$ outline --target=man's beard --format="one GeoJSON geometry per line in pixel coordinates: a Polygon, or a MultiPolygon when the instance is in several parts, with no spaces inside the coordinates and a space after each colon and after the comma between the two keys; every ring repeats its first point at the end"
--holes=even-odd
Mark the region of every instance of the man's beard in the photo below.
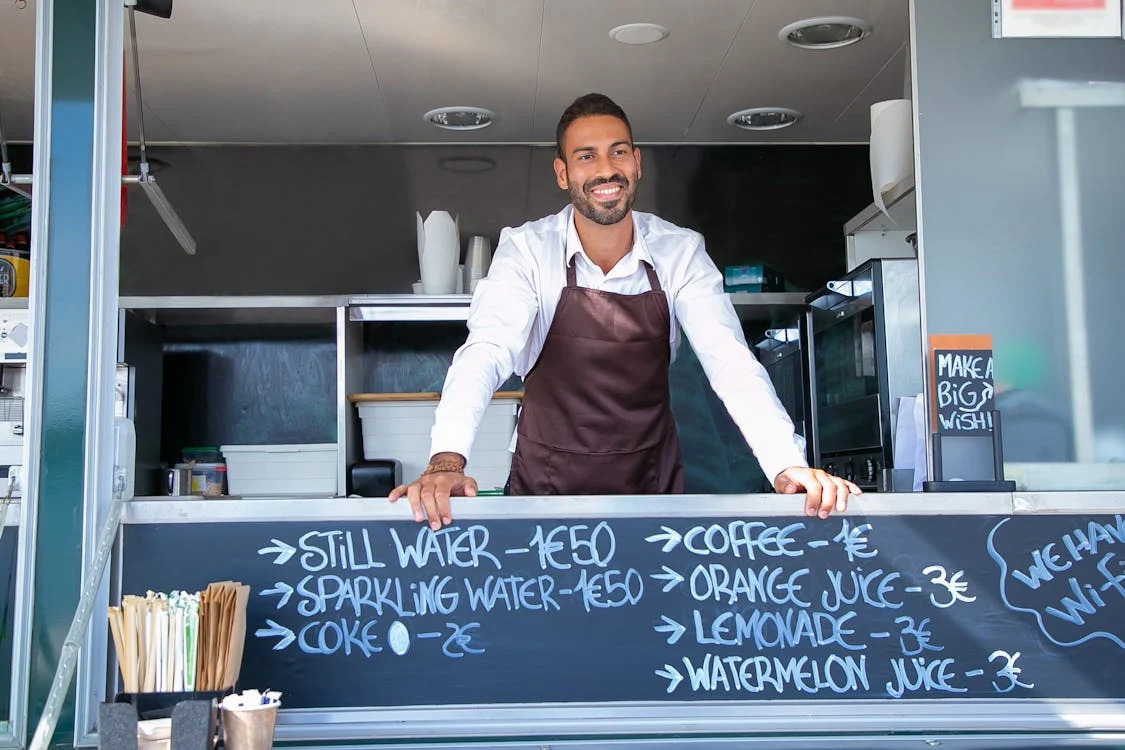
{"type": "Polygon", "coordinates": [[[568,180],[568,190],[573,206],[586,218],[600,225],[611,225],[620,222],[630,211],[635,201],[636,193],[635,189],[624,176],[616,175],[609,178],[597,178],[589,181],[581,187],[574,182],[568,180]],[[606,184],[617,184],[622,186],[620,197],[608,207],[598,203],[590,194],[593,189],[606,184]]]}

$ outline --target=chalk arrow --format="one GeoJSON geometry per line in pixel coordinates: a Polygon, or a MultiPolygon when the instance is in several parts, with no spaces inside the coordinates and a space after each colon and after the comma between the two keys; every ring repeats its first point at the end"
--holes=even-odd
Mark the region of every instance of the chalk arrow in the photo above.
{"type": "Polygon", "coordinates": [[[283,650],[295,640],[296,636],[293,631],[267,618],[266,623],[268,627],[258,629],[255,633],[256,638],[263,638],[283,636],[271,649],[276,651],[283,650]]]}
{"type": "Polygon", "coordinates": [[[676,531],[666,526],[661,526],[662,533],[649,536],[644,539],[648,542],[657,542],[664,541],[661,551],[667,553],[676,546],[682,540],[682,536],[676,531]]]}
{"type": "Polygon", "coordinates": [[[663,670],[655,670],[655,675],[668,679],[669,683],[666,692],[671,694],[681,681],[683,677],[675,668],[665,663],[663,670]]]}
{"type": "Polygon", "coordinates": [[[986,382],[982,389],[982,401],[986,401],[994,396],[994,388],[993,384],[986,382]]]}
{"type": "Polygon", "coordinates": [[[276,582],[273,588],[263,590],[259,592],[260,596],[276,595],[281,594],[281,598],[277,604],[277,609],[283,608],[290,598],[294,591],[292,586],[283,582],[276,582]]]}
{"type": "Polygon", "coordinates": [[[667,592],[684,581],[684,577],[671,568],[662,565],[663,573],[654,574],[650,574],[651,579],[664,580],[667,582],[663,585],[662,591],[667,592]]]}
{"type": "Polygon", "coordinates": [[[661,619],[666,624],[654,626],[654,631],[659,632],[665,632],[670,633],[667,639],[667,644],[675,644],[686,630],[686,627],[662,614],[661,619]]]}
{"type": "Polygon", "coordinates": [[[273,561],[275,565],[283,565],[295,554],[296,548],[275,538],[269,539],[274,545],[257,550],[259,555],[278,554],[277,558],[273,561]]]}

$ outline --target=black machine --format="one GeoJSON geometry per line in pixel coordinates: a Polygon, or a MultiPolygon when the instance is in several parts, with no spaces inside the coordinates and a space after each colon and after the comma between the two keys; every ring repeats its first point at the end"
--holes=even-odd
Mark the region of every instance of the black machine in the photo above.
{"type": "Polygon", "coordinates": [[[916,259],[881,259],[866,262],[839,280],[832,281],[807,297],[810,427],[811,454],[814,465],[853,481],[865,490],[912,491],[914,470],[895,470],[893,448],[899,398],[912,397],[923,391],[923,351],[920,328],[920,302],[916,259]]]}

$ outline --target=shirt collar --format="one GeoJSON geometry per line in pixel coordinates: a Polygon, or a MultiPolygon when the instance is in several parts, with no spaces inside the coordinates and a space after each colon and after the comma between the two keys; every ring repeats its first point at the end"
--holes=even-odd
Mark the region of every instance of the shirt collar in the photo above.
{"type": "MultiPolygon", "coordinates": [[[[629,254],[622,259],[625,265],[620,268],[627,275],[634,273],[639,262],[643,261],[654,267],[651,256],[644,239],[637,211],[632,211],[631,216],[633,223],[633,244],[629,254]]],[[[565,263],[568,267],[574,256],[581,253],[586,261],[593,264],[583,248],[574,223],[573,210],[573,205],[568,205],[563,212],[566,225],[565,252],[565,263]]]]}

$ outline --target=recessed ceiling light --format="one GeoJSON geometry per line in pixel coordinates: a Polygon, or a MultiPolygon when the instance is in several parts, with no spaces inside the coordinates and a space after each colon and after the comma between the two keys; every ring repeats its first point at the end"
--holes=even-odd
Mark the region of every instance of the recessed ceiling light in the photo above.
{"type": "Polygon", "coordinates": [[[643,45],[661,41],[669,35],[668,28],[652,23],[630,23],[613,28],[609,33],[611,38],[623,44],[636,45],[643,45]]]}
{"type": "Polygon", "coordinates": [[[496,118],[495,113],[486,109],[474,107],[443,107],[426,112],[423,119],[440,128],[454,130],[473,130],[488,127],[496,118]]]}
{"type": "Polygon", "coordinates": [[[788,25],[780,30],[779,37],[790,44],[805,49],[826,49],[842,47],[855,43],[869,35],[872,30],[871,24],[859,18],[858,17],[819,17],[802,20],[788,25]]]}
{"type": "Polygon", "coordinates": [[[794,109],[774,107],[760,107],[747,109],[736,112],[727,117],[727,123],[746,130],[772,130],[791,126],[801,119],[802,113],[794,109]]]}

